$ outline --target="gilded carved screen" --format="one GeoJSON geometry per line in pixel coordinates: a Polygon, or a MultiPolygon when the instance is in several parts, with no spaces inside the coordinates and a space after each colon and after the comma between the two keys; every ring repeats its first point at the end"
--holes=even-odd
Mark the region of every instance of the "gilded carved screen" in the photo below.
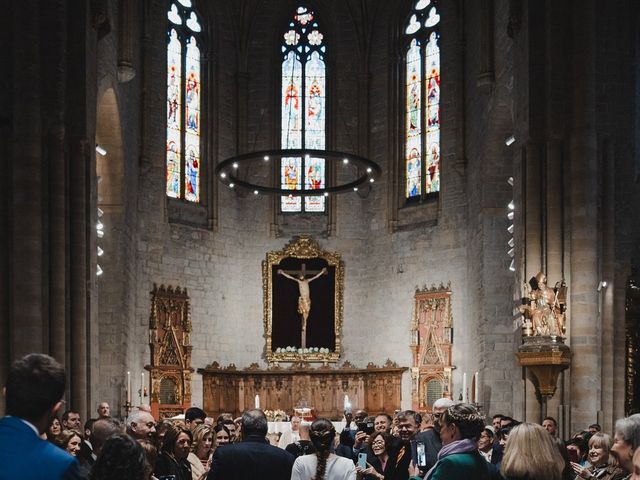
{"type": "Polygon", "coordinates": [[[444,396],[451,397],[451,369],[452,336],[451,293],[450,286],[441,286],[428,289],[416,290],[414,301],[414,311],[411,326],[411,347],[413,355],[412,378],[412,403],[413,409],[430,411],[435,400],[444,396]]]}
{"type": "Polygon", "coordinates": [[[191,403],[191,375],[193,371],[191,364],[191,352],[190,335],[192,328],[190,318],[190,304],[186,289],[167,287],[153,285],[150,320],[150,334],[151,364],[145,368],[151,372],[151,404],[152,412],[155,418],[164,418],[183,412],[191,403]]]}

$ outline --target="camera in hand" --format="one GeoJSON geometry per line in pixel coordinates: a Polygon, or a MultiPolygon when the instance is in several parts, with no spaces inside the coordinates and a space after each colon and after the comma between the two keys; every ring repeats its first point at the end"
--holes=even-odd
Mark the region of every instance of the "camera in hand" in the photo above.
{"type": "Polygon", "coordinates": [[[372,434],[374,431],[374,423],[372,422],[358,422],[357,425],[358,431],[362,431],[366,433],[368,435],[372,434]]]}

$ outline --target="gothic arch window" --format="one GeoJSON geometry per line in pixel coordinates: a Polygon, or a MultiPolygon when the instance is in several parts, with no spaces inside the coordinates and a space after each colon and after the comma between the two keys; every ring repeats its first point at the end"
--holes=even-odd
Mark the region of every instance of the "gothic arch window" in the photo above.
{"type": "Polygon", "coordinates": [[[196,204],[201,202],[202,190],[201,180],[202,164],[202,120],[201,116],[202,106],[202,76],[203,66],[202,58],[203,48],[202,44],[203,30],[201,17],[194,7],[194,0],[176,0],[170,2],[167,14],[168,19],[167,38],[167,61],[166,164],[166,195],[171,198],[179,199],[196,204]]]}
{"type": "Polygon", "coordinates": [[[404,112],[404,180],[405,198],[408,203],[422,200],[436,196],[440,190],[440,12],[438,0],[416,0],[412,10],[404,26],[405,53],[404,112]]]}
{"type": "MultiPolygon", "coordinates": [[[[326,51],[324,36],[317,20],[315,12],[309,7],[300,5],[297,8],[281,38],[281,88],[280,95],[281,117],[281,149],[294,149],[305,148],[322,150],[326,148],[326,109],[327,103],[326,92],[327,76],[325,59],[326,51]]],[[[306,189],[319,189],[325,186],[326,167],[324,158],[304,157],[283,157],[280,164],[280,180],[281,188],[293,190],[303,189],[303,184],[306,189]]],[[[309,196],[305,197],[293,196],[282,196],[280,206],[282,213],[313,212],[325,212],[326,204],[324,196],[309,196]]]]}

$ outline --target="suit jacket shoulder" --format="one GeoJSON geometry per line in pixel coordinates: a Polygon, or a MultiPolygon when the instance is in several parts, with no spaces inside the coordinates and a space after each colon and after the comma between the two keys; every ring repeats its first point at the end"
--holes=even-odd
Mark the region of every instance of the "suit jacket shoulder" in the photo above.
{"type": "Polygon", "coordinates": [[[15,417],[4,417],[0,422],[0,466],[0,480],[14,480],[18,478],[22,480],[40,480],[44,478],[52,480],[69,478],[70,473],[77,465],[76,459],[63,450],[49,442],[38,437],[34,431],[20,419],[15,417]]]}

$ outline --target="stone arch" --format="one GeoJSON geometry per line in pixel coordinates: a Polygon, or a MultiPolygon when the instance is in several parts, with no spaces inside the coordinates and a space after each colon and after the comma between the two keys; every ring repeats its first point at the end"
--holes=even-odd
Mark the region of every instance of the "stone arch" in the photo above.
{"type": "Polygon", "coordinates": [[[120,121],[120,115],[117,100],[113,88],[108,88],[101,97],[97,109],[96,144],[104,148],[108,152],[104,156],[97,152],[96,157],[96,173],[99,178],[98,187],[98,206],[110,209],[122,210],[124,194],[124,166],[122,146],[122,135],[120,121]]]}

